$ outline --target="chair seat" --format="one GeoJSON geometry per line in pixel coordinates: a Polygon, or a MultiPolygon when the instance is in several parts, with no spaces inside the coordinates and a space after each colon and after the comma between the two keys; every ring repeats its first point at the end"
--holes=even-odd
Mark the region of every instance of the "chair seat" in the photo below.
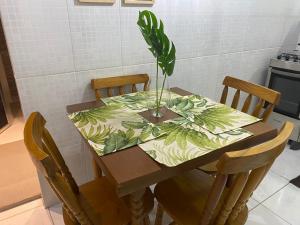
{"type": "MultiPolygon", "coordinates": [[[[177,224],[188,225],[199,225],[200,218],[204,208],[207,199],[214,181],[214,177],[207,174],[199,170],[193,170],[181,176],[171,179],[162,182],[157,185],[154,192],[157,199],[160,204],[167,213],[174,219],[177,224]]],[[[221,203],[223,202],[227,192],[227,190],[225,190],[223,195],[218,206],[213,215],[213,219],[217,215],[220,208],[221,203]]]]}
{"type": "Polygon", "coordinates": [[[128,208],[124,201],[118,197],[113,187],[109,182],[107,178],[102,177],[95,180],[82,185],[79,188],[80,191],[79,200],[84,210],[90,219],[94,224],[101,225],[111,224],[120,225],[124,225],[130,223],[130,213],[128,208]]]}
{"type": "MultiPolygon", "coordinates": [[[[115,194],[114,188],[109,182],[106,177],[100,177],[95,180],[88,183],[84,184],[79,187],[80,191],[79,199],[84,208],[84,210],[93,223],[99,225],[104,225],[108,224],[121,225],[129,224],[131,218],[129,208],[129,195],[121,199],[115,194]]],[[[143,201],[144,207],[144,212],[147,216],[154,206],[154,196],[149,188],[147,188],[144,197],[143,201]]],[[[64,212],[64,219],[66,224],[70,225],[77,224],[73,222],[68,216],[66,212],[64,212]]]]}

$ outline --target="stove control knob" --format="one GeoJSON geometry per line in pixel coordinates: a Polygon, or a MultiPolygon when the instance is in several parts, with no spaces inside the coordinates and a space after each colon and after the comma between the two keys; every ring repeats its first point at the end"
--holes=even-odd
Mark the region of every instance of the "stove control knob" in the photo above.
{"type": "Polygon", "coordinates": [[[280,60],[282,57],[282,55],[278,55],[277,58],[278,59],[280,60]]]}

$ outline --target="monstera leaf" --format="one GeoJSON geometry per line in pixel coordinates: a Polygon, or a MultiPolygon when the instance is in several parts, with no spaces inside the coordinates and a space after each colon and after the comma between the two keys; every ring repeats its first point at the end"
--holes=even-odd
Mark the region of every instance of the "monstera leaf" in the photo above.
{"type": "Polygon", "coordinates": [[[105,124],[102,128],[102,126],[97,126],[99,127],[95,128],[92,126],[90,127],[88,133],[84,128],[80,129],[80,131],[85,138],[90,141],[96,144],[104,144],[105,138],[113,132],[113,128],[109,126],[105,126],[105,124]]]}
{"type": "Polygon", "coordinates": [[[164,26],[162,21],[158,21],[155,15],[151,11],[145,10],[139,13],[139,17],[137,23],[144,38],[146,42],[149,46],[149,49],[157,60],[158,64],[162,70],[164,76],[166,75],[170,76],[173,74],[175,63],[176,58],[175,53],[176,55],[176,49],[174,44],[167,36],[164,32],[164,26]]]}
{"type": "Polygon", "coordinates": [[[161,137],[161,140],[164,140],[164,144],[167,146],[173,143],[175,141],[180,148],[181,149],[185,149],[187,148],[187,144],[190,143],[200,148],[211,149],[215,149],[221,147],[221,145],[220,140],[216,139],[213,140],[208,137],[205,133],[198,131],[194,130],[187,125],[190,123],[184,123],[186,122],[182,121],[183,123],[178,122],[180,123],[174,122],[169,122],[163,123],[160,127],[162,131],[166,133],[166,135],[161,137]],[[187,126],[182,126],[182,124],[186,124],[187,126]]]}
{"type": "Polygon", "coordinates": [[[124,148],[133,146],[137,144],[138,142],[138,138],[134,136],[135,134],[134,130],[132,129],[128,129],[127,131],[123,131],[119,130],[117,132],[113,133],[112,133],[106,138],[104,142],[105,146],[103,150],[104,154],[110,153],[120,149],[124,149],[124,148]]]}
{"type": "Polygon", "coordinates": [[[218,127],[224,129],[229,126],[234,126],[234,123],[239,120],[238,116],[233,114],[233,109],[228,107],[220,106],[215,107],[209,108],[205,110],[200,114],[194,116],[194,119],[195,123],[201,126],[205,126],[208,130],[214,130],[218,127]]]}
{"type": "Polygon", "coordinates": [[[95,126],[98,122],[98,121],[105,122],[106,122],[107,119],[113,119],[114,117],[114,115],[113,115],[116,111],[120,110],[121,106],[119,105],[111,105],[103,107],[97,108],[96,108],[71,114],[70,117],[73,123],[78,124],[76,125],[80,128],[85,126],[90,123],[95,126]]]}
{"type": "Polygon", "coordinates": [[[138,138],[141,142],[145,142],[151,135],[154,137],[158,137],[165,133],[159,129],[159,128],[154,125],[152,125],[148,122],[145,121],[141,122],[127,121],[123,121],[122,124],[122,126],[128,129],[133,129],[137,130],[140,129],[141,131],[141,132],[138,138]]]}

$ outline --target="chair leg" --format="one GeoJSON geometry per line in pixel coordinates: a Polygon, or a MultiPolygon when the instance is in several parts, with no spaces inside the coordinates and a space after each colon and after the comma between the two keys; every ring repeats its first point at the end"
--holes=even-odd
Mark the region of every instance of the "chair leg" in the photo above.
{"type": "Polygon", "coordinates": [[[80,225],[76,219],[72,214],[69,209],[65,206],[63,206],[63,218],[65,225],[80,225]]]}
{"type": "Polygon", "coordinates": [[[231,187],[232,183],[233,184],[235,176],[234,178],[234,175],[229,175],[226,183],[226,187],[229,187],[227,188],[231,187]]]}
{"type": "Polygon", "coordinates": [[[163,216],[164,212],[161,206],[160,205],[159,203],[157,206],[157,209],[155,221],[155,225],[162,225],[163,216]]]}
{"type": "Polygon", "coordinates": [[[150,220],[148,215],[146,216],[145,217],[143,221],[143,224],[146,225],[150,225],[150,220]]]}
{"type": "Polygon", "coordinates": [[[102,170],[101,169],[95,160],[93,158],[93,165],[95,179],[96,178],[102,177],[102,170]]]}

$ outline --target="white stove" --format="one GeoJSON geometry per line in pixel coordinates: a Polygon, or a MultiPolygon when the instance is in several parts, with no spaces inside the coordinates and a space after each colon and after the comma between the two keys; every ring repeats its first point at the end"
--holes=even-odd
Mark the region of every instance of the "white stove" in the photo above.
{"type": "Polygon", "coordinates": [[[295,50],[295,51],[288,53],[283,53],[279,55],[278,55],[276,59],[271,59],[270,66],[271,67],[273,67],[285,69],[293,71],[300,71],[300,52],[295,50]]]}
{"type": "Polygon", "coordinates": [[[280,54],[277,58],[271,59],[266,82],[266,86],[277,91],[281,93],[281,98],[279,104],[275,108],[272,114],[270,119],[270,123],[274,126],[280,128],[283,123],[288,120],[294,123],[295,127],[292,136],[289,138],[293,141],[291,147],[295,149],[300,149],[300,51],[295,50],[295,51],[288,53],[284,53],[280,54]]]}

